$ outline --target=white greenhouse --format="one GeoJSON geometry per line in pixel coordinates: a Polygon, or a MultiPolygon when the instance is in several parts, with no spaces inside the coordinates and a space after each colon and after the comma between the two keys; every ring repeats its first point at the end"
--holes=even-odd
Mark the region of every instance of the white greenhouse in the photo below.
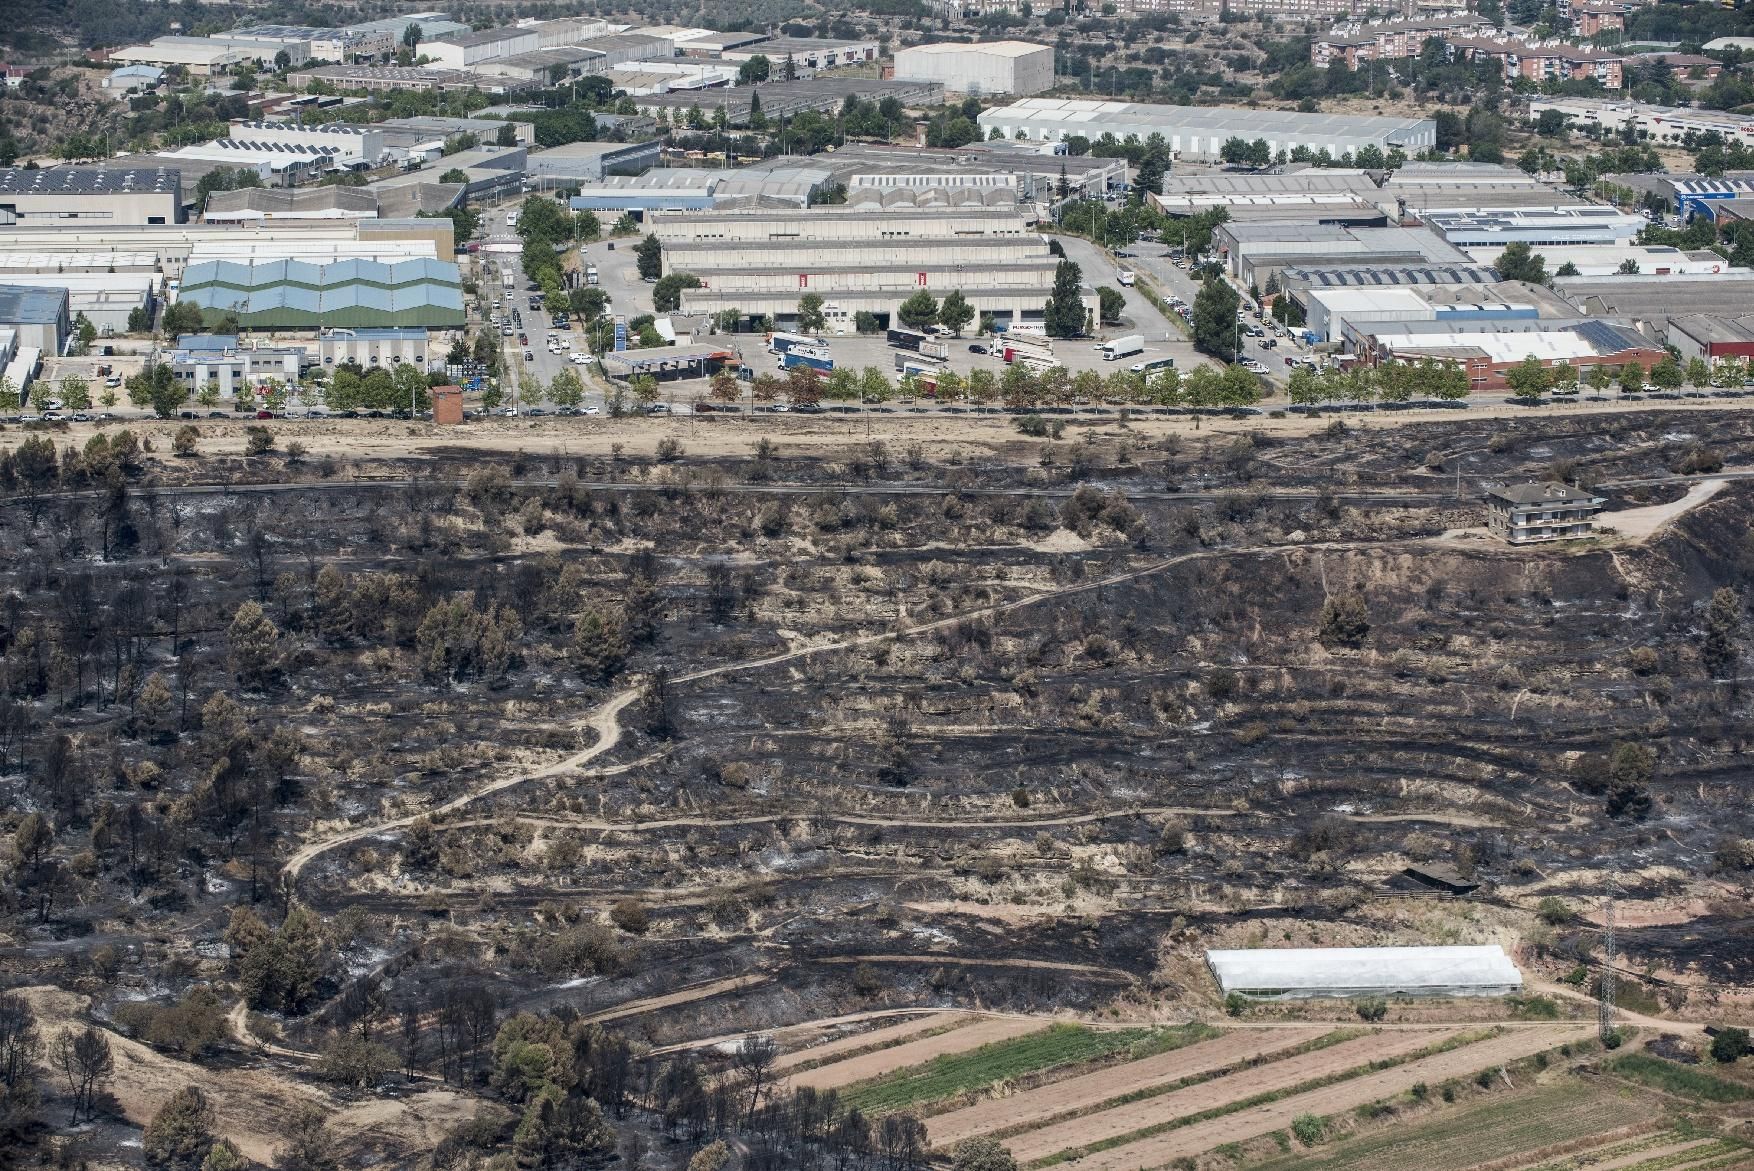
{"type": "Polygon", "coordinates": [[[1277,1000],[1395,996],[1493,997],[1514,994],[1522,989],[1522,975],[1500,946],[1493,945],[1356,948],[1209,950],[1206,959],[1224,994],[1237,993],[1253,999],[1277,1000]]]}

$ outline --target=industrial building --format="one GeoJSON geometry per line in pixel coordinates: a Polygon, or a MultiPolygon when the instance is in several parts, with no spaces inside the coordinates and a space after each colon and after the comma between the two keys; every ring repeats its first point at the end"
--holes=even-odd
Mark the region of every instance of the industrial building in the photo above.
{"type": "Polygon", "coordinates": [[[1672,107],[1637,102],[1587,98],[1553,97],[1534,97],[1528,104],[1528,118],[1533,123],[1543,112],[1556,111],[1564,115],[1570,125],[1583,128],[1598,127],[1613,134],[1629,130],[1639,139],[1659,143],[1678,143],[1690,135],[1717,133],[1727,141],[1746,141],[1746,136],[1754,133],[1754,117],[1709,109],[1672,107]]]}
{"type": "Polygon", "coordinates": [[[288,73],[288,86],[303,91],[319,81],[341,91],[358,90],[385,92],[399,90],[448,92],[453,91],[474,91],[497,95],[506,95],[534,87],[537,83],[533,80],[489,75],[474,71],[420,67],[356,65],[324,65],[288,73]]]}
{"type": "Polygon", "coordinates": [[[426,370],[431,336],[427,329],[415,327],[400,328],[326,329],[318,336],[317,343],[319,360],[325,368],[349,361],[368,369],[373,366],[392,366],[398,363],[408,363],[426,370]]]}
{"type": "Polygon", "coordinates": [[[1622,213],[1610,207],[1585,205],[1572,207],[1529,208],[1500,211],[1448,211],[1425,214],[1424,222],[1447,242],[1459,248],[1503,247],[1516,241],[1535,247],[1630,244],[1649,223],[1644,217],[1622,213]]]}
{"type": "Polygon", "coordinates": [[[156,225],[182,223],[184,218],[180,172],[167,169],[110,169],[75,167],[35,169],[0,168],[0,227],[42,226],[95,223],[99,225],[156,225]]]}
{"type": "Polygon", "coordinates": [[[466,320],[457,265],[423,257],[388,264],[354,259],[326,265],[293,260],[248,263],[204,260],[187,266],[177,300],[197,304],[211,322],[233,315],[243,330],[300,330],[389,327],[460,328],[466,320]]]}
{"type": "Polygon", "coordinates": [[[806,111],[837,112],[851,95],[875,103],[891,96],[910,108],[942,105],[945,91],[940,83],[849,77],[837,77],[774,82],[730,89],[693,90],[632,97],[636,109],[677,127],[689,124],[690,117],[707,126],[722,109],[731,127],[746,127],[750,120],[752,95],[759,93],[763,115],[772,120],[806,111]]]}
{"type": "Polygon", "coordinates": [[[105,75],[102,85],[106,89],[126,93],[155,90],[163,81],[164,70],[156,66],[137,64],[122,66],[105,75]]]}
{"type": "Polygon", "coordinates": [[[385,32],[392,36],[398,47],[410,26],[419,30],[419,40],[422,45],[428,40],[469,30],[471,26],[453,19],[447,14],[435,11],[424,11],[360,22],[344,26],[343,31],[360,33],[385,32]]]}
{"type": "Polygon", "coordinates": [[[1306,313],[1306,327],[1320,342],[1337,341],[1348,335],[1349,328],[1366,329],[1370,324],[1409,321],[1444,322],[1460,328],[1514,321],[1534,321],[1542,316],[1540,307],[1531,301],[1503,299],[1483,286],[1466,286],[1467,301],[1436,297],[1437,286],[1405,286],[1386,288],[1354,288],[1306,289],[1298,298],[1306,313]]]}
{"type": "Polygon", "coordinates": [[[1266,141],[1271,152],[1301,149],[1339,159],[1368,146],[1411,154],[1436,146],[1436,124],[1432,119],[1316,114],[1217,107],[1178,106],[1081,99],[1032,98],[981,112],[978,119],[984,138],[997,131],[1002,137],[1057,141],[1079,136],[1094,141],[1107,132],[1122,140],[1132,134],[1142,141],[1154,133],[1162,136],[1174,156],[1188,161],[1218,161],[1225,141],[1234,138],[1266,141]]]}
{"type": "Polygon", "coordinates": [[[1283,293],[1294,296],[1306,289],[1345,288],[1387,288],[1430,285],[1459,286],[1495,284],[1500,280],[1496,270],[1484,265],[1458,265],[1328,264],[1318,260],[1282,268],[1277,275],[1283,293]]]}
{"type": "MultiPolygon", "coordinates": [[[[1583,276],[1600,276],[1620,273],[1624,267],[1635,266],[1638,272],[1658,276],[1731,272],[1732,268],[1721,254],[1708,249],[1685,251],[1670,246],[1627,244],[1537,248],[1550,276],[1568,267],[1583,276]]],[[[1502,246],[1465,249],[1478,263],[1493,263],[1502,252],[1502,246]]]]}
{"type": "Polygon", "coordinates": [[[771,63],[773,78],[783,78],[788,61],[796,75],[854,64],[875,62],[880,57],[880,45],[874,40],[839,40],[823,38],[772,37],[761,41],[722,48],[718,55],[721,60],[740,63],[761,55],[771,63]]]}
{"type": "Polygon", "coordinates": [[[734,85],[737,77],[736,68],[727,65],[677,59],[662,61],[646,61],[612,69],[604,75],[615,89],[632,97],[647,96],[680,90],[709,88],[734,85]]]}
{"type": "Polygon", "coordinates": [[[1668,321],[1692,314],[1721,314],[1726,306],[1754,305],[1754,272],[1740,270],[1721,273],[1693,273],[1656,276],[1649,274],[1554,277],[1554,288],[1584,315],[1622,317],[1666,331],[1668,321]]]}
{"type": "Polygon", "coordinates": [[[54,274],[5,272],[0,278],[6,285],[66,291],[70,318],[86,317],[101,336],[116,336],[128,332],[130,316],[137,310],[154,313],[161,279],[156,273],[87,272],[54,274]]]}
{"type": "Polygon", "coordinates": [[[1506,389],[1505,372],[1531,357],[1547,368],[1564,364],[1586,377],[1598,366],[1616,368],[1635,362],[1647,368],[1667,357],[1666,351],[1629,325],[1594,319],[1567,323],[1555,321],[1490,322],[1485,329],[1469,330],[1444,322],[1380,322],[1356,331],[1354,350],[1372,362],[1435,359],[1465,366],[1474,393],[1506,389]],[[1535,327],[1516,330],[1518,324],[1535,327]]]}
{"type": "Polygon", "coordinates": [[[378,217],[378,199],[376,194],[366,189],[336,186],[299,189],[249,188],[213,192],[208,196],[202,219],[208,223],[220,223],[353,220],[378,217]]]}
{"type": "Polygon", "coordinates": [[[1754,358],[1754,316],[1736,313],[1736,309],[1754,308],[1745,304],[1725,307],[1732,316],[1692,314],[1670,320],[1665,337],[1667,344],[1674,348],[1683,362],[1698,358],[1712,364],[1731,359],[1746,362],[1754,358]]]}
{"type": "Polygon", "coordinates": [[[363,59],[380,59],[392,56],[400,45],[400,33],[393,34],[388,28],[359,29],[269,24],[260,24],[231,30],[227,37],[271,43],[307,45],[311,58],[340,63],[363,59]]]}
{"type": "Polygon", "coordinates": [[[537,188],[545,190],[560,186],[571,186],[599,180],[608,175],[637,175],[655,166],[661,156],[661,142],[655,140],[631,143],[603,142],[578,142],[550,148],[529,154],[526,165],[527,176],[537,188]]]}
{"type": "Polygon", "coordinates": [[[486,61],[535,51],[542,47],[537,31],[520,28],[495,28],[453,33],[421,42],[419,52],[441,67],[462,70],[486,61]]]}
{"type": "Polygon", "coordinates": [[[61,353],[71,331],[70,297],[65,288],[0,284],[0,327],[15,334],[18,349],[54,355],[61,353]]]}
{"type": "Polygon", "coordinates": [[[894,76],[900,79],[934,81],[944,84],[947,93],[977,96],[992,95],[1030,96],[1054,87],[1054,50],[1048,46],[1010,40],[993,42],[924,44],[897,50],[894,57],[894,76]]]}
{"type": "Polygon", "coordinates": [[[319,263],[348,259],[396,260],[422,257],[445,258],[451,248],[455,228],[447,217],[406,220],[373,220],[144,226],[23,228],[0,235],[0,284],[12,273],[157,273],[174,282],[192,260],[297,258],[319,263]]]}
{"type": "Polygon", "coordinates": [[[166,68],[178,65],[197,77],[222,73],[240,65],[252,65],[265,68],[274,67],[283,54],[291,66],[301,66],[312,58],[311,47],[307,41],[266,41],[237,36],[222,35],[213,37],[179,36],[161,36],[145,45],[131,46],[111,51],[109,59],[127,64],[142,64],[166,68]]]}
{"type": "MultiPolygon", "coordinates": [[[[1040,320],[1058,262],[1016,206],[976,206],[929,209],[823,207],[795,210],[725,211],[656,214],[648,218],[649,229],[663,242],[665,273],[689,272],[701,279],[702,287],[682,292],[682,307],[686,312],[715,314],[727,310],[784,321],[796,318],[799,297],[808,292],[820,293],[832,332],[850,332],[859,311],[891,321],[903,300],[924,290],[938,299],[959,288],[978,312],[1014,323],[1040,320]]],[[[1085,290],[1085,306],[1094,313],[1096,294],[1085,290]]]]}
{"type": "Polygon", "coordinates": [[[644,214],[660,211],[698,211],[713,207],[713,190],[722,172],[680,168],[650,171],[640,176],[609,176],[593,183],[581,184],[581,191],[569,200],[572,210],[583,211],[644,214]]]}
{"type": "Polygon", "coordinates": [[[1462,946],[1343,948],[1273,948],[1207,951],[1206,958],[1222,992],[1260,1000],[1285,1000],[1379,996],[1438,997],[1484,997],[1512,995],[1522,989],[1522,975],[1499,946],[1462,946]]]}
{"type": "Polygon", "coordinates": [[[1468,265],[1469,257],[1428,230],[1396,227],[1360,228],[1305,222],[1239,222],[1222,223],[1213,233],[1213,247],[1243,284],[1266,288],[1268,280],[1282,268],[1306,265],[1317,259],[1350,265],[1468,265]]]}
{"type": "Polygon", "coordinates": [[[180,336],[167,358],[173,377],[192,396],[210,381],[217,382],[221,396],[230,398],[247,389],[250,383],[270,380],[295,385],[309,356],[301,346],[242,346],[235,334],[200,334],[180,336]]]}
{"type": "Polygon", "coordinates": [[[529,123],[498,119],[434,116],[415,116],[385,120],[371,125],[383,135],[384,146],[389,149],[410,148],[419,142],[442,141],[461,135],[474,135],[479,145],[499,146],[504,145],[529,147],[534,145],[534,126],[529,123]],[[509,126],[512,143],[502,143],[499,137],[507,132],[509,126]]]}

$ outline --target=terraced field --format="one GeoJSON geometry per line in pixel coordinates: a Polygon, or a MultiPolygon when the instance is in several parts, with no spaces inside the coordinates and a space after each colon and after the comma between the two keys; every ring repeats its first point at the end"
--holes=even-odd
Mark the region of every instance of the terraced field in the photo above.
{"type": "Polygon", "coordinates": [[[947,1011],[909,1017],[898,1023],[862,1032],[793,1051],[782,1056],[775,1063],[775,1071],[781,1073],[806,1067],[815,1067],[897,1046],[906,1041],[918,1039],[927,1034],[937,1035],[982,1020],[977,1016],[947,1011]]]}
{"type": "Polygon", "coordinates": [[[927,1119],[929,1139],[934,1148],[945,1149],[968,1137],[997,1133],[1109,1105],[1120,1105],[1119,1100],[1163,1091],[1188,1081],[1275,1056],[1323,1036],[1322,1027],[1302,1029],[1257,1030],[1213,1038],[1149,1058],[1057,1082],[1008,1097],[989,1100],[927,1119]]]}
{"type": "MultiPolygon", "coordinates": [[[[1082,1153],[1080,1171],[1127,1171],[1164,1166],[1176,1159],[1197,1155],[1224,1143],[1244,1141],[1287,1128],[1300,1114],[1327,1116],[1401,1093],[1417,1082],[1434,1084],[1527,1057],[1535,1053],[1587,1037],[1593,1026],[1569,1024],[1548,1028],[1516,1030],[1369,1073],[1362,1071],[1317,1088],[1291,1094],[1183,1126],[1173,1116],[1159,1121],[1164,1131],[1111,1146],[1061,1147],[1053,1153],[1039,1152],[1027,1157],[1033,1163],[1057,1162],[1082,1153]]],[[[1223,1104],[1245,1101],[1251,1096],[1238,1080],[1223,1104]]],[[[1228,1078],[1198,1088],[1221,1094],[1228,1078]]],[[[1401,1053],[1416,1052],[1418,1047],[1401,1046],[1401,1053]]],[[[1335,1057],[1343,1046],[1327,1053],[1335,1057]]]]}
{"type": "MultiPolygon", "coordinates": [[[[1601,1134],[1608,1119],[1617,1130],[1647,1124],[1656,1118],[1659,1108],[1649,1095],[1599,1079],[1569,1080],[1549,1086],[1529,1086],[1506,1098],[1495,1094],[1483,1102],[1443,1112],[1435,1118],[1281,1157],[1257,1165],[1250,1171],[1464,1171],[1601,1134]]],[[[1576,1156],[1540,1165],[1540,1171],[1573,1171],[1582,1166],[1576,1156]]],[[[1647,1135],[1625,1141],[1627,1149],[1647,1150],[1656,1140],[1647,1135]]],[[[1591,1162],[1592,1171],[1600,1171],[1600,1165],[1591,1162]]]]}
{"type": "Polygon", "coordinates": [[[1045,1031],[1048,1026],[1044,1021],[1018,1018],[996,1018],[982,1020],[954,1029],[802,1071],[787,1079],[783,1088],[808,1086],[816,1089],[843,1088],[948,1056],[1026,1035],[1045,1031]]]}
{"type": "Polygon", "coordinates": [[[1754,1166],[1754,1152],[1744,1143],[1716,1136],[1679,1133],[1673,1130],[1659,1130],[1634,1138],[1608,1142],[1559,1157],[1517,1167],[1515,1171],[1607,1171],[1741,1171],[1754,1166]]]}

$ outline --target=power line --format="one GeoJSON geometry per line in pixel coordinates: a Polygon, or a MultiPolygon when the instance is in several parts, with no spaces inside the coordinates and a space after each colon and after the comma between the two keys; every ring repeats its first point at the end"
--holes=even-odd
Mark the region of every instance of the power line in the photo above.
{"type": "Polygon", "coordinates": [[[1616,959],[1615,916],[1615,880],[1611,877],[1604,903],[1603,938],[1604,943],[1603,956],[1598,981],[1598,1033],[1604,1045],[1610,1045],[1615,1032],[1616,959]]]}

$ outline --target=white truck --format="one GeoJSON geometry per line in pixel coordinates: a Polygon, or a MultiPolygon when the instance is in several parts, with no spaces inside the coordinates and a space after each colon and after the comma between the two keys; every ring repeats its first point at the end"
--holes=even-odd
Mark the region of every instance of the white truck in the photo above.
{"type": "Polygon", "coordinates": [[[1102,344],[1102,356],[1104,361],[1113,361],[1142,352],[1144,348],[1143,336],[1134,334],[1118,338],[1102,344]]]}
{"type": "Polygon", "coordinates": [[[1136,275],[1134,271],[1126,268],[1121,268],[1117,270],[1117,279],[1120,285],[1124,287],[1131,287],[1135,285],[1136,275]]]}
{"type": "Polygon", "coordinates": [[[586,267],[586,284],[589,286],[597,286],[599,283],[599,269],[593,264],[586,267]]]}

